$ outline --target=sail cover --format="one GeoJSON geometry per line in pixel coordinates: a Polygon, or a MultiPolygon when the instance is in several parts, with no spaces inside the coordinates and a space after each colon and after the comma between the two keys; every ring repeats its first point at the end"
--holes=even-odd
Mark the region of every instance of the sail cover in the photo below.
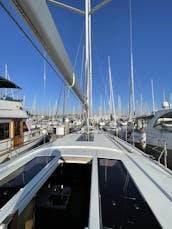
{"type": "Polygon", "coordinates": [[[64,78],[72,88],[82,103],[85,104],[85,99],[80,89],[79,85],[77,81],[74,73],[69,59],[60,36],[54,22],[50,12],[47,5],[46,0],[10,0],[20,14],[21,16],[44,48],[59,70],[64,78]]]}

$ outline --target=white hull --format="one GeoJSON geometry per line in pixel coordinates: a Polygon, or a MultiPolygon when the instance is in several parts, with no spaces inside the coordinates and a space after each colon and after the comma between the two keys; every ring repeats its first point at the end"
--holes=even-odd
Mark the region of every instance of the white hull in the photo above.
{"type": "Polygon", "coordinates": [[[149,122],[146,128],[147,137],[146,138],[146,142],[148,146],[153,146],[150,148],[156,148],[160,150],[164,150],[165,148],[166,147],[169,153],[168,157],[171,157],[172,147],[172,134],[171,130],[172,114],[172,109],[164,109],[157,111],[154,116],[149,122]]]}

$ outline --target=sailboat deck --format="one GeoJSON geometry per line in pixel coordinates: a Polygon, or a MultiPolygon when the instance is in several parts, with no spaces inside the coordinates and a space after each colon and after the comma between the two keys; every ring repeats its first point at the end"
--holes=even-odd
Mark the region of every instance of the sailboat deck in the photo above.
{"type": "Polygon", "coordinates": [[[119,156],[122,152],[121,148],[113,143],[113,142],[106,138],[104,134],[101,134],[97,133],[99,134],[94,134],[94,140],[92,141],[82,141],[78,140],[82,136],[79,134],[72,134],[64,137],[53,142],[51,146],[55,148],[61,149],[60,150],[62,154],[68,153],[75,154],[76,151],[78,153],[79,153],[84,156],[85,155],[93,155],[93,151],[95,153],[94,151],[98,151],[96,152],[103,151],[112,152],[116,153],[116,157],[119,153],[119,156]],[[75,152],[72,150],[71,152],[71,149],[75,149],[75,152]]]}
{"type": "Polygon", "coordinates": [[[103,162],[106,169],[106,164],[120,162],[130,176],[144,200],[148,203],[148,205],[160,224],[164,228],[171,228],[172,222],[171,214],[172,210],[172,175],[171,171],[159,165],[154,161],[145,155],[145,156],[138,150],[117,138],[111,138],[103,134],[98,133],[94,135],[94,141],[78,141],[80,134],[73,134],[66,136],[32,151],[4,164],[0,165],[0,179],[8,175],[5,168],[8,168],[8,172],[12,172],[37,156],[55,156],[53,160],[39,173],[6,204],[1,210],[0,215],[0,219],[4,219],[6,214],[12,214],[14,210],[19,208],[23,209],[25,205],[29,202],[40,188],[48,177],[57,167],[62,162],[79,163],[77,164],[85,163],[92,163],[90,200],[89,223],[90,228],[100,228],[100,215],[99,208],[100,210],[99,189],[99,160],[101,159],[106,160],[103,162]],[[43,178],[44,182],[37,182],[43,178]],[[26,201],[25,196],[29,199],[26,201]],[[20,203],[20,205],[16,205],[16,203],[20,203]]]}

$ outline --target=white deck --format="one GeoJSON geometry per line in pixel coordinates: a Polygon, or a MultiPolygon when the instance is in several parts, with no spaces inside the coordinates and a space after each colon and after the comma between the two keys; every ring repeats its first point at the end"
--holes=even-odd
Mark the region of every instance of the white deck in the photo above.
{"type": "Polygon", "coordinates": [[[14,213],[17,208],[20,212],[33,197],[42,185],[42,182],[37,182],[48,177],[55,169],[60,162],[59,159],[61,157],[68,158],[74,162],[78,163],[83,162],[85,157],[92,161],[92,171],[91,194],[89,222],[89,228],[100,228],[99,216],[98,181],[97,158],[104,158],[121,160],[131,176],[137,187],[153,212],[163,229],[164,228],[171,228],[172,222],[171,211],[172,213],[172,172],[148,157],[130,145],[118,139],[110,139],[106,136],[102,134],[94,134],[94,142],[89,142],[77,141],[79,134],[71,134],[55,141],[39,147],[39,149],[30,151],[30,152],[8,162],[0,165],[0,179],[1,179],[11,173],[24,164],[36,156],[41,155],[57,155],[50,164],[52,165],[47,166],[39,173],[2,208],[0,212],[0,223],[5,219],[7,215],[14,213]]]}

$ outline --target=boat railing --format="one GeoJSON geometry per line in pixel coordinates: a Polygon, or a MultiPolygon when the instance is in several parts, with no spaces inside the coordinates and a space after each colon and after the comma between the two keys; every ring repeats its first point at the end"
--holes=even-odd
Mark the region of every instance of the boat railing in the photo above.
{"type": "MultiPolygon", "coordinates": [[[[167,158],[168,156],[167,143],[165,139],[158,139],[157,141],[157,145],[153,147],[150,147],[148,144],[147,147],[151,149],[155,152],[159,154],[159,156],[157,160],[160,164],[161,162],[161,160],[164,155],[164,161],[163,163],[166,168],[167,166],[167,158]]],[[[149,137],[154,138],[154,135],[149,135],[149,137]]]]}
{"type": "MultiPolygon", "coordinates": [[[[46,134],[38,129],[37,130],[31,131],[30,132],[23,135],[23,139],[21,144],[21,142],[19,139],[15,145],[14,144],[14,140],[16,140],[16,136],[15,138],[10,138],[0,141],[1,142],[0,157],[0,163],[1,163],[6,160],[11,159],[14,155],[17,156],[22,152],[22,148],[25,147],[30,144],[37,140],[41,137],[43,137],[43,143],[45,143],[46,138],[46,134]]],[[[20,139],[20,136],[19,137],[20,139]]]]}
{"type": "Polygon", "coordinates": [[[34,139],[43,135],[44,135],[43,131],[38,128],[39,129],[34,129],[30,131],[24,133],[24,143],[27,142],[28,142],[34,139]]]}
{"type": "Polygon", "coordinates": [[[168,157],[167,150],[167,143],[168,142],[164,141],[164,147],[159,157],[158,156],[158,161],[160,164],[160,161],[163,155],[164,155],[164,164],[166,168],[167,166],[167,155],[168,157]]]}
{"type": "Polygon", "coordinates": [[[12,138],[7,138],[9,139],[1,140],[0,143],[1,147],[0,148],[0,156],[4,156],[5,154],[10,152],[12,147],[12,138]]]}

